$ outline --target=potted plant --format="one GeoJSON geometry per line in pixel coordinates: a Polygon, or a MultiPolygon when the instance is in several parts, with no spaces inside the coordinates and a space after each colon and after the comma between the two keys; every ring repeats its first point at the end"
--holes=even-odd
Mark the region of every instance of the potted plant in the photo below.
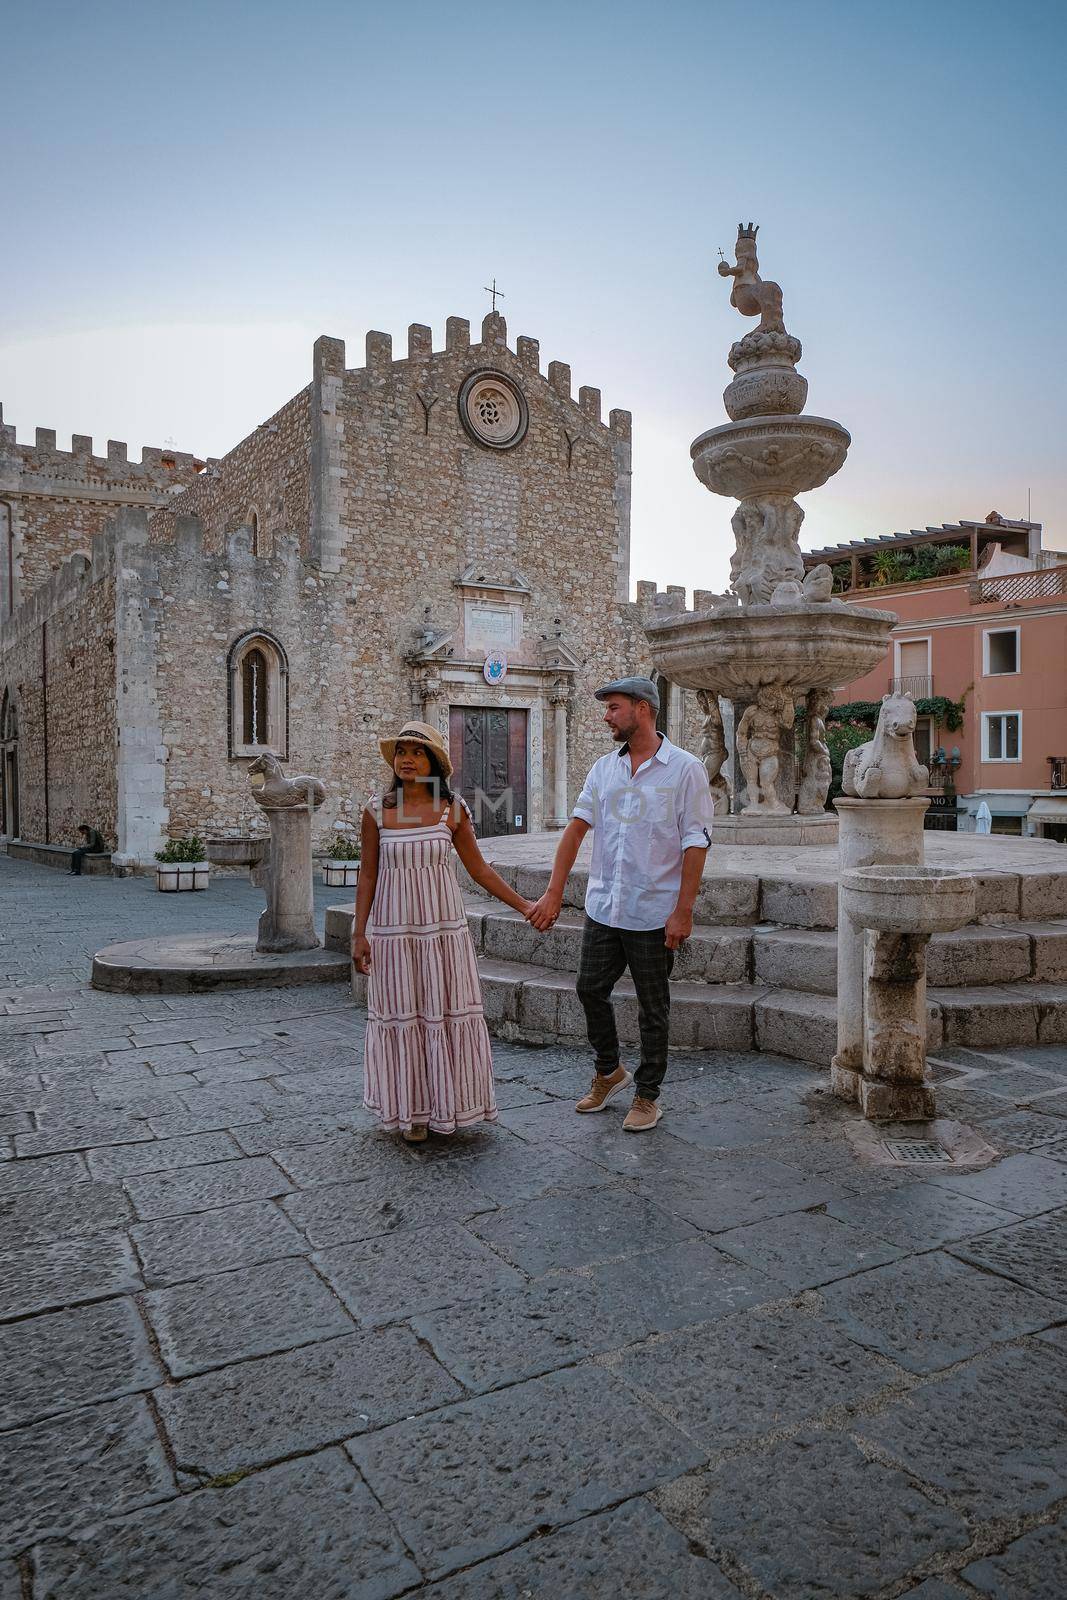
{"type": "Polygon", "coordinates": [[[195,834],[183,839],[170,839],[163,850],[156,852],[155,857],[158,864],[156,869],[157,889],[162,892],[173,892],[203,890],[209,886],[209,868],[202,840],[195,834]]]}
{"type": "Polygon", "coordinates": [[[326,842],[326,856],[322,863],[323,881],[328,887],[356,887],[358,880],[361,847],[359,838],[339,832],[326,842]]]}

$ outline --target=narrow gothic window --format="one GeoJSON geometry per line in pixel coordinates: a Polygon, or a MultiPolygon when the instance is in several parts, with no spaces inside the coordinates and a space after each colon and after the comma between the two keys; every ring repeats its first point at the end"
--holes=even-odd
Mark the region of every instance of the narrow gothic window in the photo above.
{"type": "Polygon", "coordinates": [[[251,538],[252,554],[257,557],[260,553],[258,513],[253,509],[250,514],[249,523],[251,530],[251,538]]]}
{"type": "Polygon", "coordinates": [[[266,633],[256,632],[242,636],[231,648],[228,659],[230,748],[230,757],[253,756],[268,748],[285,759],[288,753],[288,669],[285,653],[279,642],[266,633]]]}
{"type": "Polygon", "coordinates": [[[14,535],[13,523],[10,506],[5,502],[0,502],[0,616],[6,617],[12,614],[15,608],[14,535]]]}
{"type": "Polygon", "coordinates": [[[267,661],[261,648],[253,648],[244,657],[241,664],[243,717],[243,742],[247,745],[267,745],[267,697],[268,675],[267,661]]]}

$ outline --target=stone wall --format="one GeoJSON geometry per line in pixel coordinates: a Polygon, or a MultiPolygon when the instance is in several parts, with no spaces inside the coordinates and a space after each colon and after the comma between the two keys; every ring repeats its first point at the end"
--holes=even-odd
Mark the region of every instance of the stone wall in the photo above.
{"type": "Polygon", "coordinates": [[[311,445],[310,388],[305,388],[224,457],[211,463],[190,489],[150,519],[150,538],[164,542],[173,539],[179,515],[196,515],[202,524],[204,549],[222,552],[228,534],[245,525],[253,530],[254,553],[269,555],[278,536],[296,533],[305,550],[309,525],[309,485],[311,445]]]}
{"type": "Polygon", "coordinates": [[[155,507],[165,503],[175,490],[194,483],[206,465],[189,454],[165,448],[143,447],[140,462],[128,461],[125,442],[108,440],[106,457],[93,455],[93,438],[74,434],[70,452],[57,449],[55,431],[38,427],[34,446],[17,443],[15,426],[4,425],[0,406],[0,507],[7,507],[0,519],[0,533],[11,549],[0,549],[0,619],[7,616],[31,595],[74,552],[88,553],[93,539],[123,506],[155,507]],[[8,570],[14,577],[13,591],[8,570]]]}
{"type": "Polygon", "coordinates": [[[16,700],[19,716],[20,835],[41,842],[74,844],[81,821],[98,827],[110,844],[116,838],[115,576],[100,536],[93,545],[94,563],[75,555],[0,627],[0,701],[6,691],[16,700]]]}

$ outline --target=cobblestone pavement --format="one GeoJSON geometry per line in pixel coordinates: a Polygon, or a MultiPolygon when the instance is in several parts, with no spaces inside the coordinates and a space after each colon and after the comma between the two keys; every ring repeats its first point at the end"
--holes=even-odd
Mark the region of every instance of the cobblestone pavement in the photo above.
{"type": "Polygon", "coordinates": [[[579,1051],[496,1046],[501,1116],[496,1128],[412,1149],[374,1131],[358,1102],[362,1022],[341,988],[156,998],[94,994],[85,983],[94,947],[151,931],[248,927],[262,898],[240,880],[216,880],[206,895],[160,899],[146,880],[79,879],[0,859],[0,1600],[210,1600],[426,1596],[428,1600],[738,1600],[909,1595],[914,1600],[1061,1600],[1067,1589],[1063,1407],[1067,1325],[1067,1048],[951,1055],[936,1066],[946,1113],[976,1123],[1003,1157],[978,1174],[862,1165],[819,1072],[772,1056],[673,1054],[661,1127],[644,1139],[621,1135],[621,1109],[581,1120],[570,1109],[588,1069],[579,1051]]]}

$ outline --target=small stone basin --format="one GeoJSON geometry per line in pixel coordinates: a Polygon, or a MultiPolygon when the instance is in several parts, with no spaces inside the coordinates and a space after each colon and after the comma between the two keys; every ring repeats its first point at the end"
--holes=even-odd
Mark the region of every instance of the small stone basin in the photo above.
{"type": "Polygon", "coordinates": [[[936,934],[954,931],[972,921],[976,910],[974,879],[951,869],[923,866],[883,865],[845,870],[841,878],[849,915],[862,926],[880,932],[936,934]]]}

